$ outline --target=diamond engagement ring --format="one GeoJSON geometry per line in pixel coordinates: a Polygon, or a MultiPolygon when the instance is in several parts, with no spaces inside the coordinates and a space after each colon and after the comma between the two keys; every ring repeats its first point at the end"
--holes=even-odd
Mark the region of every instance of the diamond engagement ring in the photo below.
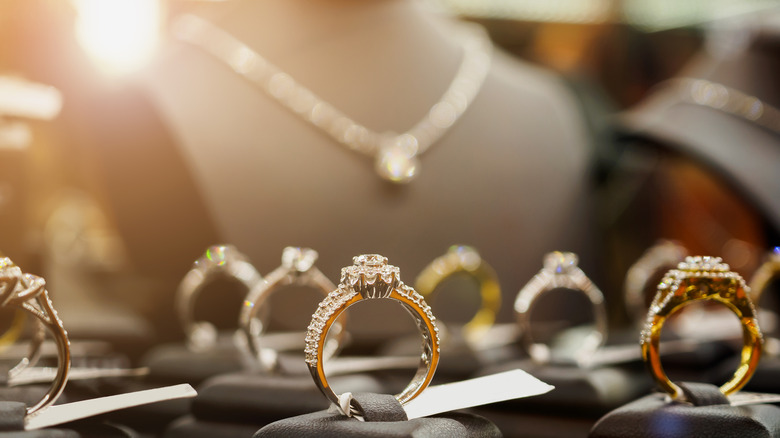
{"type": "Polygon", "coordinates": [[[415,282],[415,288],[421,296],[429,298],[443,281],[460,272],[466,273],[475,278],[479,283],[480,288],[481,306],[473,318],[463,326],[464,337],[473,344],[479,341],[494,322],[501,305],[501,290],[495,270],[483,260],[474,248],[466,246],[451,246],[446,254],[435,259],[420,273],[415,282]]]}
{"type": "Polygon", "coordinates": [[[422,337],[422,350],[418,369],[412,380],[403,391],[394,397],[403,405],[418,396],[429,384],[437,367],[439,359],[439,335],[431,309],[420,294],[400,280],[400,270],[396,267],[388,264],[387,258],[373,254],[354,257],[352,266],[342,268],[340,285],[320,303],[311,320],[306,338],[305,359],[316,385],[330,401],[339,406],[345,414],[358,413],[354,407],[346,408],[343,397],[337,396],[329,384],[324,372],[323,359],[325,340],[331,327],[342,312],[352,305],[364,300],[375,299],[390,299],[399,301],[415,320],[422,337]]]}
{"type": "Polygon", "coordinates": [[[521,340],[522,344],[532,359],[538,363],[546,363],[552,360],[552,352],[549,346],[535,341],[532,336],[531,329],[530,311],[538,297],[551,290],[561,288],[576,290],[583,292],[589,300],[591,304],[595,321],[595,329],[585,339],[575,353],[574,357],[579,365],[584,365],[605,342],[607,334],[607,315],[602,292],[597,288],[578,266],[578,258],[575,253],[555,251],[545,256],[543,269],[538,273],[519,291],[514,306],[521,332],[521,340]]]}
{"type": "Polygon", "coordinates": [[[713,301],[721,303],[730,309],[739,317],[743,330],[743,347],[740,357],[740,364],[732,378],[720,387],[721,393],[728,395],[739,390],[749,381],[757,366],[762,350],[763,338],[757,322],[755,309],[749,295],[749,289],[740,275],[729,270],[729,266],[717,257],[688,257],[674,269],[669,271],[658,286],[657,293],[647,315],[646,325],[641,334],[642,357],[660,388],[674,399],[682,397],[682,390],[668,378],[661,365],[659,349],[661,331],[664,323],[670,315],[682,307],[695,301],[713,301]]]}
{"type": "Polygon", "coordinates": [[[192,268],[182,280],[178,288],[176,298],[176,307],[179,319],[186,336],[187,346],[194,351],[205,351],[214,347],[217,342],[217,329],[212,323],[205,321],[195,321],[194,316],[195,301],[203,287],[217,277],[222,276],[236,279],[244,285],[248,291],[252,289],[263,281],[262,277],[244,255],[231,245],[216,245],[208,248],[202,257],[195,261],[192,268]]]}
{"type": "MultiPolygon", "coordinates": [[[[31,407],[27,407],[27,415],[31,415],[53,404],[63,391],[67,382],[71,362],[70,345],[67,334],[45,288],[45,282],[43,278],[30,274],[23,273],[10,259],[3,257],[0,261],[0,305],[12,307],[26,311],[36,318],[44,328],[48,329],[53,336],[57,348],[58,367],[55,377],[48,391],[38,403],[31,407]]],[[[39,342],[34,338],[33,343],[39,342]]],[[[30,356],[37,356],[35,352],[30,356]]],[[[27,359],[20,364],[27,363],[27,359]]],[[[16,368],[8,374],[15,372],[16,368]]],[[[37,346],[33,350],[38,351],[37,346]]],[[[35,361],[31,357],[30,361],[35,361]]]]}
{"type": "MultiPolygon", "coordinates": [[[[264,329],[262,322],[256,317],[266,301],[278,287],[293,285],[310,286],[322,291],[326,296],[337,287],[314,265],[318,257],[318,253],[314,249],[293,247],[287,247],[283,250],[281,266],[266,276],[264,281],[260,282],[250,290],[244,302],[239,318],[239,325],[246,338],[246,345],[252,358],[256,359],[263,371],[272,371],[276,369],[278,356],[276,350],[261,347],[259,341],[264,329]]],[[[337,352],[342,342],[345,333],[342,323],[335,323],[331,329],[332,336],[325,345],[322,353],[327,359],[337,352]]]]}
{"type": "Polygon", "coordinates": [[[624,286],[624,295],[626,310],[633,321],[642,324],[647,313],[650,284],[654,286],[663,273],[676,266],[688,255],[687,250],[679,243],[669,240],[661,240],[645,252],[627,271],[624,286]]]}

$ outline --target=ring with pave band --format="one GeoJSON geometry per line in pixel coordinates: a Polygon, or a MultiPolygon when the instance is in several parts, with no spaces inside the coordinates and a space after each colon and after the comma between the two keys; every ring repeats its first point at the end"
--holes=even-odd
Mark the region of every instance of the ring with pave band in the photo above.
{"type": "MultiPolygon", "coordinates": [[[[283,250],[281,266],[266,276],[264,281],[259,282],[246,296],[239,318],[239,325],[246,338],[246,344],[250,355],[260,366],[263,371],[274,371],[278,364],[278,355],[275,349],[261,347],[259,342],[264,330],[263,323],[256,317],[266,301],[278,287],[292,285],[311,286],[327,295],[337,287],[314,265],[318,257],[318,253],[314,249],[294,247],[287,247],[283,250]]],[[[334,325],[331,331],[333,335],[325,345],[323,354],[327,358],[335,354],[341,346],[345,333],[342,321],[334,325]]]]}
{"type": "MultiPolygon", "coordinates": [[[[380,255],[370,254],[353,257],[353,265],[342,269],[340,285],[322,301],[313,316],[306,335],[305,359],[316,385],[334,405],[341,406],[340,399],[328,383],[323,366],[323,347],[329,330],[341,313],[351,306],[363,300],[376,299],[391,299],[400,302],[416,322],[422,338],[422,350],[418,369],[411,381],[403,391],[394,397],[403,405],[418,396],[429,384],[436,370],[439,359],[439,331],[435,323],[436,319],[422,296],[400,280],[400,270],[396,267],[388,264],[387,258],[380,255]]],[[[351,413],[341,408],[346,415],[351,413]]]]}
{"type": "Polygon", "coordinates": [[[443,281],[459,272],[463,272],[468,274],[478,281],[480,289],[481,306],[472,319],[463,326],[463,334],[466,340],[472,343],[478,343],[493,324],[501,304],[501,289],[495,270],[481,258],[480,254],[472,247],[460,245],[449,247],[447,253],[434,259],[418,276],[415,282],[415,287],[419,294],[429,299],[436,289],[443,281]]]}
{"type": "MultiPolygon", "coordinates": [[[[41,328],[45,328],[53,335],[57,350],[58,368],[54,379],[49,389],[39,402],[32,406],[27,408],[27,415],[34,414],[54,403],[63,391],[67,382],[71,363],[70,344],[67,333],[49,297],[44,279],[34,275],[25,273],[8,258],[2,257],[0,261],[0,305],[13,307],[28,312],[38,320],[41,328]]],[[[38,353],[31,353],[29,360],[24,360],[19,364],[27,366],[29,362],[34,362],[38,353]]],[[[16,368],[9,372],[9,377],[16,372],[16,368]]],[[[37,337],[33,337],[33,343],[37,343],[37,337]]],[[[38,347],[33,347],[34,352],[39,351],[38,347]]]]}
{"type": "Polygon", "coordinates": [[[185,332],[187,346],[194,351],[206,351],[216,346],[218,334],[217,330],[212,323],[205,321],[195,321],[194,316],[195,302],[202,288],[216,277],[223,276],[235,279],[242,283],[248,291],[263,281],[262,277],[250,262],[246,256],[241,253],[232,245],[215,245],[208,248],[202,256],[194,262],[192,269],[183,278],[178,288],[176,298],[176,308],[181,325],[185,332]]]}
{"type": "Polygon", "coordinates": [[[591,304],[595,321],[595,328],[584,340],[574,354],[574,359],[580,366],[585,366],[595,353],[606,341],[608,324],[607,315],[603,294],[592,282],[578,266],[578,258],[576,254],[569,252],[560,252],[556,251],[544,255],[544,267],[521,289],[516,298],[514,306],[521,332],[521,340],[522,344],[532,359],[538,363],[547,363],[554,359],[550,346],[534,341],[531,331],[530,311],[535,301],[546,292],[554,289],[561,288],[576,290],[583,292],[589,300],[591,304]]]}
{"type": "Polygon", "coordinates": [[[731,379],[720,387],[721,392],[726,395],[732,394],[740,389],[749,381],[757,366],[762,350],[763,338],[756,319],[756,312],[749,295],[750,290],[741,276],[729,270],[729,266],[717,257],[698,256],[686,258],[676,269],[670,270],[658,286],[657,293],[649,309],[645,326],[640,339],[643,360],[660,388],[674,399],[683,397],[682,390],[668,378],[661,365],[659,348],[661,331],[664,323],[670,315],[687,304],[702,300],[719,302],[729,308],[739,317],[743,330],[743,346],[740,358],[740,364],[731,379]]]}

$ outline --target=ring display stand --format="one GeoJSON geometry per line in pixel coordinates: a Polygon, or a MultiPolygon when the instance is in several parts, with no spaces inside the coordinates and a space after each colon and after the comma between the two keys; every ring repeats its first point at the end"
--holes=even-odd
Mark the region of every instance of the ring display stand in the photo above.
{"type": "Polygon", "coordinates": [[[347,417],[334,407],[327,410],[277,421],[262,428],[255,434],[254,438],[286,436],[327,438],[332,437],[346,438],[381,437],[414,437],[423,436],[433,438],[440,437],[454,438],[479,437],[490,438],[503,436],[497,427],[485,418],[473,414],[457,413],[408,420],[400,403],[391,395],[368,393],[354,393],[353,402],[360,408],[365,421],[347,417]]]}
{"type": "MultiPolygon", "coordinates": [[[[191,415],[173,423],[164,434],[165,438],[184,437],[235,437],[237,430],[249,430],[244,436],[249,436],[262,426],[281,419],[327,409],[329,402],[311,380],[311,376],[307,374],[291,375],[267,375],[243,372],[220,375],[207,380],[198,388],[199,394],[193,401],[190,409],[191,415]]],[[[350,375],[348,376],[334,376],[331,380],[336,387],[354,388],[360,391],[384,391],[383,383],[372,377],[365,375],[350,375]]]]}
{"type": "Polygon", "coordinates": [[[678,383],[689,403],[668,402],[663,394],[652,394],[617,409],[604,416],[593,428],[589,438],[670,438],[700,436],[714,438],[767,438],[780,436],[780,407],[762,404],[732,407],[716,385],[696,383],[678,383]]]}

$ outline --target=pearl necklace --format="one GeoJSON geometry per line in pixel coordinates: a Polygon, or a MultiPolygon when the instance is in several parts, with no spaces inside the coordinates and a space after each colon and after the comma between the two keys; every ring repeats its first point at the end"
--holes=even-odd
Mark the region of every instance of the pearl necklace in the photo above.
{"type": "Polygon", "coordinates": [[[470,29],[463,40],[463,58],[457,73],[443,96],[415,126],[403,133],[373,131],[360,124],[297,82],[293,78],[246,45],[222,29],[199,17],[187,14],[178,18],[173,27],[175,37],[202,49],[226,64],[243,77],[305,121],[315,126],[339,143],[354,151],[374,158],[376,171],[382,178],[397,183],[407,183],[419,173],[420,164],[418,157],[446,133],[466,110],[480,89],[488,73],[491,59],[491,43],[484,30],[476,27],[470,29]]]}

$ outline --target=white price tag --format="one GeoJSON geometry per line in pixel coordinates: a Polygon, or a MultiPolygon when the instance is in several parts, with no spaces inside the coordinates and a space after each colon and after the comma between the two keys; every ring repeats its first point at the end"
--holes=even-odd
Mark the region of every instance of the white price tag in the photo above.
{"type": "Polygon", "coordinates": [[[780,394],[755,393],[751,392],[740,392],[728,396],[731,406],[741,406],[757,404],[774,403],[780,402],[780,394]]]}
{"type": "Polygon", "coordinates": [[[404,406],[408,418],[412,419],[477,406],[547,393],[555,387],[541,381],[522,370],[518,369],[463,381],[429,387],[417,397],[404,406]]]}
{"type": "Polygon", "coordinates": [[[195,397],[197,393],[188,383],[166,387],[92,399],[60,405],[51,406],[25,418],[25,430],[32,430],[44,428],[90,417],[114,411],[147,404],[174,399],[195,397]]]}
{"type": "MultiPolygon", "coordinates": [[[[93,368],[71,367],[68,376],[68,381],[77,380],[85,380],[114,377],[138,377],[147,375],[149,372],[149,368],[136,368],[132,369],[112,368],[93,368]]],[[[57,367],[33,367],[24,369],[20,374],[10,377],[8,381],[8,386],[17,386],[31,384],[51,382],[55,377],[58,371],[57,367]]]]}

